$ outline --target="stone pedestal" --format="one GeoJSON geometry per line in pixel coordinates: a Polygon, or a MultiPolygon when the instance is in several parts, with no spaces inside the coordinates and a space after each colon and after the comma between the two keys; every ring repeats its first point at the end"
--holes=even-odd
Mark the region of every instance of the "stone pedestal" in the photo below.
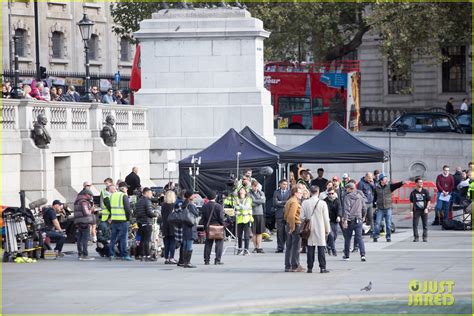
{"type": "Polygon", "coordinates": [[[21,156],[21,164],[20,177],[21,189],[25,190],[27,201],[33,201],[42,198],[47,198],[49,203],[51,203],[53,199],[58,198],[55,196],[54,161],[54,157],[50,149],[39,149],[36,147],[31,139],[23,138],[22,143],[23,152],[21,156]]]}
{"type": "Polygon", "coordinates": [[[108,176],[115,180],[119,179],[120,175],[120,150],[116,147],[112,147],[106,146],[103,142],[101,138],[94,138],[93,144],[92,161],[92,182],[94,186],[98,185],[99,188],[103,187],[103,182],[108,176]]]}
{"type": "Polygon", "coordinates": [[[240,130],[247,125],[270,141],[274,142],[273,127],[273,110],[269,91],[264,88],[264,75],[263,41],[270,33],[264,30],[262,21],[251,17],[248,11],[235,8],[228,9],[163,10],[153,14],[153,18],[140,23],[140,30],[134,34],[141,44],[141,61],[142,89],[135,95],[136,104],[149,107],[148,116],[148,124],[151,136],[152,178],[165,178],[164,170],[166,159],[153,161],[153,157],[162,157],[165,150],[174,149],[178,151],[177,159],[204,148],[231,128],[240,130]]]}

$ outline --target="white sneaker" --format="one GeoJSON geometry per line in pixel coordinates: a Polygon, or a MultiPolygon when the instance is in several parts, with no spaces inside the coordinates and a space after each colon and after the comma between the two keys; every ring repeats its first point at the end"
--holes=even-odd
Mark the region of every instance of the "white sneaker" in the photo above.
{"type": "Polygon", "coordinates": [[[361,260],[362,262],[366,262],[366,257],[365,256],[361,256],[361,260]]]}
{"type": "Polygon", "coordinates": [[[97,237],[95,236],[93,236],[92,241],[94,243],[98,242],[97,241],[97,237]]]}
{"type": "Polygon", "coordinates": [[[81,261],[89,261],[96,260],[94,259],[96,258],[87,256],[83,256],[78,259],[81,261]]]}

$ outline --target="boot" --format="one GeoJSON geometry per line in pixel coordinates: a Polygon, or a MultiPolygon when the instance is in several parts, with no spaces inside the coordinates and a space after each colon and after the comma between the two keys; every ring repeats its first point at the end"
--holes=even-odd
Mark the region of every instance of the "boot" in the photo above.
{"type": "Polygon", "coordinates": [[[183,267],[185,263],[185,253],[183,249],[183,247],[180,247],[179,255],[179,259],[177,265],[178,266],[183,267]]]}
{"type": "Polygon", "coordinates": [[[196,268],[196,266],[192,265],[190,261],[191,261],[192,253],[194,251],[185,251],[185,262],[183,266],[185,268],[196,268]]]}

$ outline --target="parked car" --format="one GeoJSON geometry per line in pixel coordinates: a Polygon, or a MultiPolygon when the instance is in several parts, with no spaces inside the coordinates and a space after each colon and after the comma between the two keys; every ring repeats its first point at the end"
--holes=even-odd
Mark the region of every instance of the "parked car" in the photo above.
{"type": "Polygon", "coordinates": [[[377,128],[367,130],[370,131],[394,131],[428,133],[444,133],[448,132],[459,133],[464,133],[463,129],[459,125],[455,118],[451,114],[440,112],[412,112],[408,113],[405,113],[396,119],[386,128],[377,128]]]}
{"type": "Polygon", "coordinates": [[[461,112],[463,113],[459,113],[456,118],[459,125],[464,132],[468,134],[472,134],[472,113],[470,112],[461,112]]]}

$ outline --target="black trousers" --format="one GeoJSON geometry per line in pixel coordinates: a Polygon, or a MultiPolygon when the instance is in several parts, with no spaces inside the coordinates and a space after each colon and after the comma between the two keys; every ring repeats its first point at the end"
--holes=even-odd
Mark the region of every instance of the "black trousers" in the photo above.
{"type": "Polygon", "coordinates": [[[244,223],[246,224],[241,223],[237,225],[237,229],[238,245],[239,249],[242,249],[242,239],[244,239],[245,245],[245,249],[249,249],[250,229],[250,223],[244,223]]]}
{"type": "Polygon", "coordinates": [[[215,242],[215,250],[216,256],[215,261],[220,262],[221,260],[222,255],[223,251],[224,240],[214,240],[206,239],[205,243],[204,252],[204,260],[205,262],[209,262],[214,242],[215,242]]]}
{"type": "Polygon", "coordinates": [[[276,219],[277,237],[277,250],[280,251],[284,251],[285,247],[286,237],[287,235],[285,230],[286,224],[283,218],[279,219],[279,218],[276,219]]]}
{"type": "Polygon", "coordinates": [[[424,211],[414,211],[413,214],[413,230],[414,236],[417,240],[419,238],[418,229],[418,225],[420,217],[421,217],[423,230],[423,238],[427,238],[428,234],[428,230],[427,226],[428,222],[428,214],[424,213],[424,211]]]}
{"type": "Polygon", "coordinates": [[[137,250],[137,255],[140,256],[146,256],[146,257],[150,256],[150,245],[152,230],[152,226],[150,225],[140,225],[138,233],[140,236],[140,243],[137,250]]]}
{"type": "MultiPolygon", "coordinates": [[[[309,269],[313,269],[315,258],[315,256],[316,246],[307,246],[307,268],[309,269]]],[[[325,252],[326,247],[324,246],[317,246],[318,258],[319,265],[320,269],[326,269],[326,265],[325,252]]]]}

